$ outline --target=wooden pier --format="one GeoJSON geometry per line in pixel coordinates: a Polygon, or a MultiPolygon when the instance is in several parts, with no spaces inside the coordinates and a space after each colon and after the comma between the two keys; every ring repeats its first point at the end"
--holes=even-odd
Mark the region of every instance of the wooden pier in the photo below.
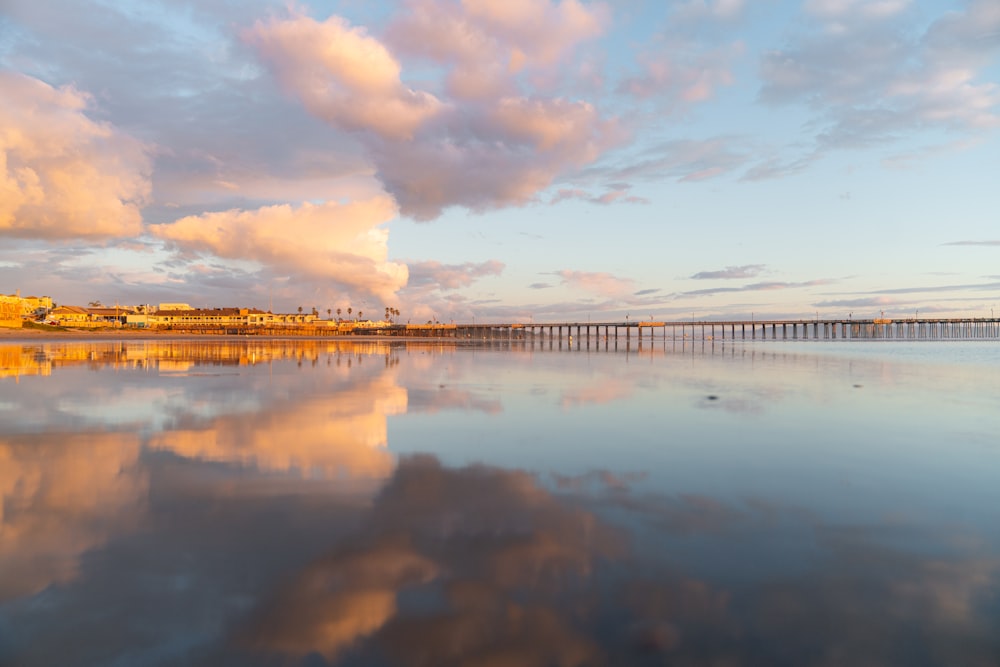
{"type": "Polygon", "coordinates": [[[778,341],[797,340],[1000,340],[1000,319],[994,318],[910,318],[896,320],[878,319],[753,320],[749,321],[639,321],[584,323],[578,322],[456,325],[452,335],[460,338],[565,339],[623,339],[627,341],[662,340],[778,341]]]}
{"type": "Polygon", "coordinates": [[[174,326],[169,329],[176,332],[224,335],[288,337],[377,336],[419,338],[442,338],[476,340],[592,341],[635,342],[640,345],[645,341],[711,341],[866,340],[905,341],[928,340],[1000,340],[1000,318],[909,318],[905,319],[851,319],[700,321],[635,321],[520,323],[429,324],[419,325],[397,324],[346,326],[289,325],[283,326],[174,326]]]}

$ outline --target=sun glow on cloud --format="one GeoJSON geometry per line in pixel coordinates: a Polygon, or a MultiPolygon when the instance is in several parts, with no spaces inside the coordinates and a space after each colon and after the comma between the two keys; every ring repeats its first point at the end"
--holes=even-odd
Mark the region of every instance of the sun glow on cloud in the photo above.
{"type": "Polygon", "coordinates": [[[381,226],[395,216],[395,204],[389,197],[381,197],[343,204],[332,202],[318,204],[305,203],[297,208],[286,205],[269,206],[252,211],[232,210],[186,217],[172,223],[153,227],[152,233],[190,252],[209,252],[220,257],[236,259],[254,259],[308,280],[332,280],[343,286],[370,293],[388,301],[407,281],[407,266],[387,260],[388,231],[381,226]]]}
{"type": "Polygon", "coordinates": [[[407,53],[437,62],[446,80],[443,99],[429,92],[413,90],[403,85],[401,67],[382,42],[336,16],[321,22],[299,13],[255,25],[243,35],[273,72],[279,83],[315,116],[340,129],[356,132],[377,168],[379,178],[399,203],[402,213],[423,221],[437,218],[450,205],[476,210],[529,203],[561,174],[586,165],[624,138],[614,119],[603,118],[593,104],[547,94],[542,86],[526,86],[516,77],[540,69],[569,54],[577,43],[598,34],[601,8],[589,9],[571,0],[553,5],[545,3],[414,4],[391,28],[388,35],[407,53]],[[482,71],[484,51],[511,63],[511,67],[486,75],[494,80],[471,92],[461,82],[467,69],[482,71]],[[461,33],[484,48],[473,48],[458,38],[461,33]],[[444,19],[437,41],[437,24],[429,20],[436,15],[444,19]],[[547,36],[537,40],[539,30],[547,36]]]}
{"type": "Polygon", "coordinates": [[[98,239],[138,235],[142,226],[140,208],[150,193],[150,160],[144,144],[106,123],[95,122],[84,113],[91,101],[88,95],[70,86],[55,88],[37,79],[17,73],[0,71],[0,127],[0,235],[56,240],[78,238],[98,239]]]}

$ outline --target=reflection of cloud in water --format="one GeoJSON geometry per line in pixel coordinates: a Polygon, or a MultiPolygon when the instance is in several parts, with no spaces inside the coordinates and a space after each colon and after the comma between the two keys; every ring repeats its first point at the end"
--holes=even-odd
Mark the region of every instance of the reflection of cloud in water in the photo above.
{"type": "Polygon", "coordinates": [[[410,389],[408,408],[409,412],[427,412],[432,413],[444,410],[478,411],[488,414],[498,414],[503,412],[503,405],[499,399],[482,397],[471,391],[454,389],[445,387],[439,387],[435,389],[410,389]]]}
{"type": "Polygon", "coordinates": [[[0,600],[39,591],[51,583],[69,581],[76,575],[80,556],[136,522],[147,491],[147,478],[136,471],[140,445],[136,434],[92,433],[24,436],[0,440],[0,600]]]}
{"type": "Polygon", "coordinates": [[[272,657],[322,655],[333,664],[367,664],[387,655],[398,665],[607,665],[714,664],[737,665],[952,664],[989,665],[1000,648],[989,606],[1000,591],[998,558],[961,552],[931,556],[887,545],[883,531],[842,535],[808,513],[749,503],[737,506],[705,496],[646,496],[631,500],[626,477],[599,473],[565,479],[572,496],[553,496],[527,473],[484,467],[449,469],[428,458],[404,459],[354,535],[277,590],[238,634],[242,645],[272,657]],[[807,560],[789,568],[783,544],[812,534],[807,560]],[[770,551],[780,556],[748,570],[739,563],[770,551]],[[631,533],[612,527],[611,516],[629,526],[631,533]]]}
{"type": "Polygon", "coordinates": [[[595,379],[590,383],[576,386],[565,389],[561,397],[560,405],[564,408],[596,404],[605,404],[628,398],[634,394],[635,390],[634,381],[628,378],[604,377],[595,379]]]}
{"type": "Polygon", "coordinates": [[[358,384],[331,394],[282,403],[257,413],[221,416],[190,428],[167,431],[154,435],[149,442],[150,448],[170,451],[182,457],[254,466],[267,471],[298,471],[304,476],[386,477],[392,472],[393,458],[387,448],[387,415],[406,413],[408,392],[396,384],[391,374],[383,374],[364,384],[358,384]]]}
{"type": "Polygon", "coordinates": [[[559,502],[526,473],[482,467],[447,469],[428,457],[406,458],[376,501],[355,541],[307,568],[264,607],[246,634],[257,648],[300,655],[318,652],[331,658],[354,640],[373,634],[403,664],[578,664],[597,647],[566,618],[552,596],[587,585],[598,561],[623,555],[622,538],[588,512],[559,502]],[[432,586],[435,592],[427,602],[405,602],[405,586],[432,586]]]}

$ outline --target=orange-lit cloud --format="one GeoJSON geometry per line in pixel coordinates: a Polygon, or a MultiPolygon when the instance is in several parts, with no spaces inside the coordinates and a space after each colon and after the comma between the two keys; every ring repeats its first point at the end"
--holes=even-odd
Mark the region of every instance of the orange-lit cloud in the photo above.
{"type": "Polygon", "coordinates": [[[402,657],[402,664],[471,664],[516,665],[577,664],[597,648],[556,605],[549,605],[550,597],[592,577],[597,560],[619,557],[625,549],[620,536],[587,511],[559,502],[526,473],[480,466],[446,469],[430,456],[405,459],[364,518],[362,534],[300,572],[267,602],[242,634],[253,648],[299,656],[317,652],[330,658],[362,638],[373,636],[391,653],[411,657],[418,648],[423,660],[402,657]],[[416,614],[399,608],[398,595],[403,588],[416,585],[441,586],[446,609],[442,613],[416,614]]]}
{"type": "Polygon", "coordinates": [[[437,575],[437,566],[404,543],[383,543],[368,549],[348,551],[327,557],[305,569],[287,589],[280,591],[254,623],[244,642],[259,650],[299,655],[317,652],[332,660],[336,655],[355,641],[371,634],[383,626],[397,612],[396,596],[398,589],[406,585],[427,581],[437,575]]]}
{"type": "Polygon", "coordinates": [[[392,375],[384,375],[370,383],[362,384],[337,394],[279,406],[251,415],[224,415],[201,427],[164,431],[150,439],[149,448],[169,451],[186,458],[250,465],[265,471],[296,471],[304,477],[383,479],[390,475],[395,465],[394,458],[387,448],[387,415],[406,412],[407,391],[396,384],[392,375]]]}
{"type": "Polygon", "coordinates": [[[185,251],[210,253],[225,258],[258,261],[294,276],[314,281],[334,281],[342,286],[367,292],[390,301],[396,291],[406,284],[408,272],[405,265],[388,261],[388,231],[382,226],[396,215],[395,205],[389,197],[380,197],[344,204],[329,201],[321,204],[304,203],[296,208],[289,205],[269,206],[250,211],[232,210],[185,217],[171,223],[151,227],[152,233],[185,251]]]}
{"type": "Polygon", "coordinates": [[[93,121],[85,113],[91,101],[88,95],[70,86],[55,88],[31,76],[0,70],[0,97],[5,101],[0,107],[0,236],[52,239],[129,237],[140,233],[142,225],[140,208],[150,193],[150,162],[146,146],[107,123],[93,121]]]}
{"type": "Polygon", "coordinates": [[[130,433],[92,433],[19,436],[0,440],[0,600],[36,592],[51,584],[69,581],[76,576],[81,555],[137,521],[148,487],[147,477],[138,470],[139,437],[130,433]]]}

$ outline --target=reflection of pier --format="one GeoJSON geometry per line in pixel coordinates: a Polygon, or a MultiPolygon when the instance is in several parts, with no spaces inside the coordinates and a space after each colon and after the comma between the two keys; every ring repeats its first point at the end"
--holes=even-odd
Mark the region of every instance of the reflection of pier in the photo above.
{"type": "Polygon", "coordinates": [[[1000,318],[909,318],[900,320],[878,319],[753,320],[747,321],[640,321],[604,322],[436,324],[414,325],[396,324],[330,327],[309,325],[295,326],[174,326],[169,329],[176,332],[246,336],[250,335],[279,337],[386,336],[413,338],[440,338],[495,341],[512,340],[618,340],[642,342],[646,340],[720,340],[725,341],[814,340],[953,340],[1000,339],[1000,318]]]}

